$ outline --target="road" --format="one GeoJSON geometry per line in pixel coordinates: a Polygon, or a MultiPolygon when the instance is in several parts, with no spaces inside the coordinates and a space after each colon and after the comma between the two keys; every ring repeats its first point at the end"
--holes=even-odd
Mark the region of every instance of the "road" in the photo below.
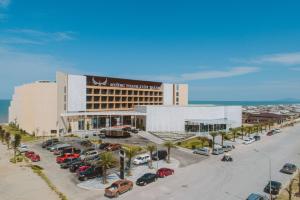
{"type": "Polygon", "coordinates": [[[177,170],[174,175],[164,179],[161,179],[154,183],[144,187],[135,186],[133,190],[120,196],[119,199],[141,200],[156,200],[160,199],[169,200],[195,199],[208,200],[225,200],[246,199],[250,192],[255,192],[263,194],[263,189],[269,178],[269,173],[268,160],[264,154],[266,154],[272,159],[272,179],[283,183],[287,183],[291,176],[280,173],[279,171],[283,164],[290,162],[300,165],[300,124],[293,127],[283,129],[282,133],[272,136],[263,136],[262,140],[249,145],[240,145],[231,153],[234,159],[233,163],[224,163],[220,161],[221,156],[213,156],[203,161],[177,170]],[[255,152],[256,149],[264,153],[255,152]]]}

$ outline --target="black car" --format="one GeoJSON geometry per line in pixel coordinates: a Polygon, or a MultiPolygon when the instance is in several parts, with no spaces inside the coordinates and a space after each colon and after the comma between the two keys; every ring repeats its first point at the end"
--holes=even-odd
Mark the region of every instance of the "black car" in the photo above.
{"type": "Polygon", "coordinates": [[[292,174],[297,170],[297,166],[293,164],[289,163],[286,163],[282,168],[280,171],[280,172],[288,174],[292,174]]]}
{"type": "Polygon", "coordinates": [[[90,167],[84,171],[78,173],[78,178],[80,181],[84,181],[89,179],[97,177],[101,175],[102,175],[102,167],[96,166],[98,167],[92,166],[90,167]]]}
{"type": "Polygon", "coordinates": [[[262,138],[260,137],[262,136],[256,135],[252,137],[256,140],[254,141],[258,141],[262,138]]]}
{"type": "Polygon", "coordinates": [[[69,170],[71,173],[75,173],[78,168],[82,166],[86,165],[85,162],[80,160],[81,161],[77,161],[73,163],[69,166],[69,170]]]}
{"type": "Polygon", "coordinates": [[[139,132],[138,129],[132,129],[131,132],[137,134],[139,132]]]}
{"type": "Polygon", "coordinates": [[[273,195],[277,195],[279,192],[282,186],[283,185],[279,182],[275,181],[269,181],[269,183],[265,186],[264,191],[264,192],[269,194],[271,193],[273,195]],[[271,184],[271,188],[270,187],[271,184]],[[271,189],[271,191],[269,190],[271,189]]]}
{"type": "Polygon", "coordinates": [[[108,146],[111,144],[109,143],[102,143],[99,145],[99,149],[103,150],[108,146]]]}
{"type": "Polygon", "coordinates": [[[59,140],[57,138],[54,138],[47,140],[42,143],[42,148],[44,148],[49,147],[47,146],[54,144],[52,143],[57,143],[59,140]]]}
{"type": "Polygon", "coordinates": [[[79,158],[68,158],[66,159],[65,159],[63,163],[60,164],[60,167],[64,169],[65,169],[69,168],[72,164],[76,162],[81,161],[81,159],[79,158]]]}
{"type": "Polygon", "coordinates": [[[157,179],[157,175],[152,173],[147,173],[145,174],[139,178],[137,179],[136,184],[137,185],[143,186],[148,184],[152,182],[155,182],[157,179]]]}
{"type": "Polygon", "coordinates": [[[168,154],[166,150],[158,150],[158,151],[153,153],[152,155],[152,159],[155,160],[162,160],[166,159],[166,158],[168,154]]]}

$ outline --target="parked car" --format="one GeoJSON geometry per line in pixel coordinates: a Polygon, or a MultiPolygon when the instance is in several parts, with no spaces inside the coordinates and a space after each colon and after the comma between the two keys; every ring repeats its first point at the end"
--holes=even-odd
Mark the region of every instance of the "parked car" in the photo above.
{"type": "Polygon", "coordinates": [[[89,157],[96,155],[98,155],[98,151],[94,150],[90,151],[88,151],[81,155],[80,156],[81,159],[83,160],[89,157]]]}
{"type": "Polygon", "coordinates": [[[84,181],[89,179],[94,178],[101,175],[102,173],[102,168],[98,166],[92,166],[90,167],[89,167],[82,171],[79,171],[77,175],[78,175],[78,179],[81,181],[84,181]]]}
{"type": "Polygon", "coordinates": [[[232,150],[233,149],[233,145],[226,144],[222,146],[222,147],[224,151],[224,152],[228,152],[232,150]]]}
{"type": "Polygon", "coordinates": [[[258,141],[262,138],[260,137],[262,136],[256,135],[252,137],[256,140],[254,141],[258,141]]]}
{"type": "Polygon", "coordinates": [[[155,160],[162,160],[166,159],[166,158],[168,154],[166,150],[159,150],[155,152],[152,154],[152,159],[155,160]]]}
{"type": "Polygon", "coordinates": [[[217,155],[225,153],[224,152],[223,148],[221,147],[215,147],[212,152],[212,154],[217,155]]]}
{"type": "Polygon", "coordinates": [[[91,141],[87,140],[82,140],[81,142],[80,140],[80,145],[85,147],[89,147],[93,146],[93,143],[91,141]]]}
{"type": "MultiPolygon", "coordinates": [[[[56,155],[64,155],[66,153],[72,153],[72,151],[68,152],[67,150],[64,154],[64,151],[68,149],[68,150],[74,148],[74,147],[66,145],[67,146],[63,146],[58,148],[53,151],[53,154],[56,155]]],[[[80,150],[79,152],[77,151],[73,153],[80,153],[80,150]]]]}
{"type": "Polygon", "coordinates": [[[209,156],[211,151],[210,148],[206,147],[202,147],[204,148],[198,148],[193,151],[194,154],[198,154],[202,155],[209,156]]]}
{"type": "Polygon", "coordinates": [[[277,195],[279,192],[282,186],[283,185],[279,182],[275,181],[269,181],[269,183],[265,186],[264,191],[265,192],[269,194],[271,193],[273,195],[277,195]],[[271,186],[271,192],[270,189],[270,184],[271,186]]]}
{"type": "Polygon", "coordinates": [[[247,198],[246,200],[269,200],[267,196],[254,193],[251,193],[247,198]]]}
{"type": "Polygon", "coordinates": [[[59,144],[63,144],[63,142],[59,141],[55,142],[54,142],[46,147],[47,150],[49,150],[54,146],[59,144]]]}
{"type": "Polygon", "coordinates": [[[61,156],[59,156],[56,158],[56,162],[59,163],[63,163],[65,159],[70,158],[77,158],[81,156],[78,154],[68,154],[68,153],[61,156]]]}
{"type": "Polygon", "coordinates": [[[274,133],[274,131],[272,130],[268,132],[267,135],[268,136],[272,136],[274,133]]]}
{"type": "Polygon", "coordinates": [[[131,129],[131,132],[136,134],[140,131],[138,129],[131,129]]]}
{"type": "Polygon", "coordinates": [[[248,137],[250,138],[245,138],[243,142],[243,144],[247,145],[252,143],[256,140],[255,139],[248,137]]]}
{"type": "Polygon", "coordinates": [[[60,166],[62,169],[66,169],[70,167],[73,163],[80,161],[82,160],[79,158],[66,158],[64,162],[60,164],[60,166]]]}
{"type": "Polygon", "coordinates": [[[50,148],[51,153],[52,152],[56,150],[60,150],[64,148],[72,146],[70,144],[62,143],[63,144],[60,143],[56,145],[55,145],[50,148]]]}
{"type": "Polygon", "coordinates": [[[174,174],[174,170],[169,168],[161,168],[159,169],[158,169],[156,173],[157,177],[162,178],[164,178],[166,176],[173,175],[174,174]]]}
{"type": "Polygon", "coordinates": [[[90,156],[89,156],[84,159],[83,161],[87,164],[93,164],[93,163],[98,161],[99,159],[100,161],[100,155],[98,154],[90,156]]]}
{"type": "Polygon", "coordinates": [[[119,144],[112,144],[108,145],[105,149],[107,151],[115,151],[120,149],[121,147],[121,145],[119,144]]]}
{"type": "Polygon", "coordinates": [[[62,155],[66,153],[75,153],[80,154],[81,152],[81,150],[77,148],[72,147],[68,147],[66,148],[65,148],[61,150],[60,149],[59,155],[62,155]]]}
{"type": "Polygon", "coordinates": [[[54,143],[60,141],[56,138],[52,138],[52,139],[47,140],[42,143],[42,148],[46,148],[48,146],[53,144],[54,143]]]}
{"type": "Polygon", "coordinates": [[[105,188],[105,196],[110,197],[117,197],[121,194],[126,192],[132,190],[133,186],[133,182],[128,180],[118,180],[111,184],[109,187],[105,188]]]}
{"type": "Polygon", "coordinates": [[[33,154],[30,156],[30,160],[33,162],[37,162],[41,160],[39,155],[37,154],[33,154]]]}
{"type": "Polygon", "coordinates": [[[100,151],[101,150],[106,150],[104,149],[110,145],[110,143],[109,143],[101,143],[99,146],[100,151]]]}
{"type": "Polygon", "coordinates": [[[133,164],[138,165],[148,163],[149,160],[150,162],[150,155],[148,154],[144,154],[136,156],[134,160],[133,159],[133,164]]]}
{"type": "Polygon", "coordinates": [[[29,158],[34,154],[36,154],[32,151],[28,151],[26,152],[25,153],[25,157],[29,158]]]}
{"type": "Polygon", "coordinates": [[[27,145],[23,144],[22,144],[17,148],[20,153],[24,153],[28,151],[29,151],[29,149],[27,145]]]}
{"type": "Polygon", "coordinates": [[[281,132],[281,130],[277,128],[278,129],[274,129],[274,133],[276,134],[281,132]]]}
{"type": "Polygon", "coordinates": [[[75,173],[78,169],[79,168],[82,166],[86,165],[85,162],[80,160],[81,161],[77,161],[73,163],[69,166],[69,170],[71,173],[75,173]]]}
{"type": "Polygon", "coordinates": [[[297,170],[297,166],[293,164],[289,163],[286,163],[282,168],[280,171],[280,172],[288,174],[292,174],[297,170]]]}
{"type": "Polygon", "coordinates": [[[152,182],[155,182],[157,179],[157,175],[152,173],[147,173],[145,174],[139,178],[137,179],[136,184],[142,186],[144,186],[152,182]]]}

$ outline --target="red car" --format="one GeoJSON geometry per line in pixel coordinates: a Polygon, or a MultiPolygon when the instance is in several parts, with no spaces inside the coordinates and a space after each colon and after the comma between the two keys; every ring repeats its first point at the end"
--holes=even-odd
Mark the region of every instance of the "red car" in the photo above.
{"type": "Polygon", "coordinates": [[[26,152],[25,153],[25,157],[29,158],[33,155],[36,154],[32,151],[28,151],[26,152]]]}
{"type": "Polygon", "coordinates": [[[156,177],[163,178],[166,176],[168,176],[174,174],[174,170],[173,169],[165,168],[160,168],[159,170],[158,168],[156,175],[158,176],[156,177]]]}
{"type": "Polygon", "coordinates": [[[267,134],[267,136],[272,136],[273,135],[273,131],[269,131],[267,134]]]}
{"type": "Polygon", "coordinates": [[[40,156],[37,154],[33,154],[30,158],[32,162],[36,162],[40,161],[40,156]]]}
{"type": "Polygon", "coordinates": [[[65,159],[70,158],[77,158],[81,156],[78,154],[72,154],[68,153],[66,154],[62,155],[64,156],[59,156],[56,158],[56,162],[59,163],[65,162],[64,161],[65,159]]]}
{"type": "Polygon", "coordinates": [[[121,147],[121,145],[119,144],[110,144],[104,149],[107,151],[115,151],[120,149],[121,147]]]}

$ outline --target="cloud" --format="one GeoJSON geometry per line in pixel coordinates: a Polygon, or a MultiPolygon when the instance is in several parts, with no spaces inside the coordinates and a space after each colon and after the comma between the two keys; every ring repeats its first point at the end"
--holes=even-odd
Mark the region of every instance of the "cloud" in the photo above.
{"type": "Polygon", "coordinates": [[[59,70],[72,73],[81,74],[82,72],[76,69],[74,65],[48,54],[39,54],[19,51],[11,48],[4,47],[0,47],[0,66],[1,74],[0,85],[2,86],[0,92],[0,99],[5,98],[10,98],[13,91],[14,87],[19,85],[32,82],[38,80],[55,80],[55,72],[59,70]]]}
{"type": "Polygon", "coordinates": [[[257,57],[253,59],[237,59],[235,58],[230,60],[232,61],[241,63],[262,64],[270,63],[273,64],[280,64],[289,65],[300,64],[300,52],[293,52],[289,53],[282,53],[265,55],[257,57]]]}
{"type": "Polygon", "coordinates": [[[3,8],[7,8],[10,3],[10,0],[0,0],[0,9],[2,7],[3,8]]]}
{"type": "Polygon", "coordinates": [[[289,70],[296,71],[300,71],[300,67],[293,67],[288,69],[291,69],[289,70]]]}
{"type": "MultiPolygon", "coordinates": [[[[198,80],[213,79],[221,78],[225,78],[244,75],[257,72],[259,71],[259,67],[244,66],[240,66],[238,67],[234,67],[227,70],[217,70],[197,71],[189,73],[183,73],[179,75],[168,75],[148,76],[141,75],[139,76],[135,76],[139,79],[148,80],[152,80],[154,79],[158,81],[167,82],[182,82],[198,80]]],[[[125,76],[127,77],[131,77],[132,79],[132,76],[125,76]]]]}
{"type": "Polygon", "coordinates": [[[0,43],[5,44],[22,44],[41,45],[46,44],[52,42],[57,42],[74,40],[75,39],[74,34],[75,36],[75,33],[71,31],[57,32],[45,32],[37,30],[31,29],[10,29],[3,31],[3,32],[0,36],[0,43]]]}

